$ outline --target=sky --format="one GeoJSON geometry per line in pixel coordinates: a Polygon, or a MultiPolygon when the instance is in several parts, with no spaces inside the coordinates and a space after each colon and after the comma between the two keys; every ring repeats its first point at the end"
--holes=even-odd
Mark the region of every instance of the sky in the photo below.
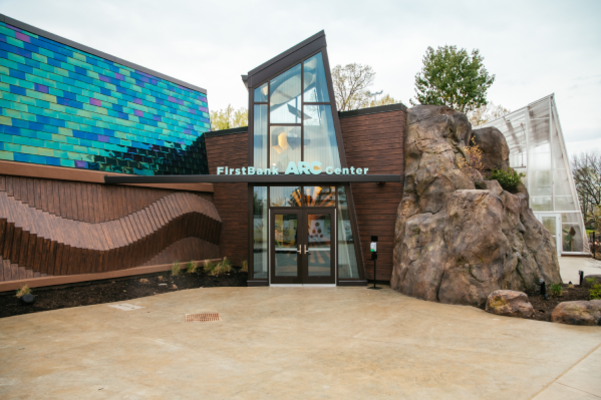
{"type": "Polygon", "coordinates": [[[497,78],[488,93],[488,100],[513,111],[554,92],[566,145],[569,155],[601,147],[601,1],[460,1],[328,1],[322,0],[284,1],[114,0],[0,0],[0,13],[91,47],[207,89],[210,110],[223,109],[229,104],[236,108],[247,107],[248,95],[240,76],[319,31],[325,30],[331,67],[351,63],[369,64],[377,74],[372,91],[381,90],[409,106],[409,99],[413,97],[415,76],[421,69],[423,56],[428,47],[454,45],[468,50],[479,49],[487,70],[497,78]]]}

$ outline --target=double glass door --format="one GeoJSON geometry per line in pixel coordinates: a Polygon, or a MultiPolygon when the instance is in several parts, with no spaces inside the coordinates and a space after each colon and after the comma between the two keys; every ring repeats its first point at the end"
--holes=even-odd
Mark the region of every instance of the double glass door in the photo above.
{"type": "Polygon", "coordinates": [[[271,219],[270,235],[271,241],[271,258],[270,279],[272,284],[335,284],[335,257],[334,253],[336,236],[335,209],[329,208],[293,209],[287,208],[271,208],[271,219]]]}

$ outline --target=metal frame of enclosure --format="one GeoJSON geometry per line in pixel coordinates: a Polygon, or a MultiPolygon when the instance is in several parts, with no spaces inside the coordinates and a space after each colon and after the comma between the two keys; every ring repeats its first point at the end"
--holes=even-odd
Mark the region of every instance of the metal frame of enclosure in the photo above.
{"type": "Polygon", "coordinates": [[[582,215],[574,182],[572,176],[554,96],[552,94],[477,128],[495,127],[505,135],[510,151],[510,166],[520,173],[525,174],[524,182],[530,195],[529,204],[536,216],[555,237],[559,254],[589,254],[589,248],[582,215]]]}

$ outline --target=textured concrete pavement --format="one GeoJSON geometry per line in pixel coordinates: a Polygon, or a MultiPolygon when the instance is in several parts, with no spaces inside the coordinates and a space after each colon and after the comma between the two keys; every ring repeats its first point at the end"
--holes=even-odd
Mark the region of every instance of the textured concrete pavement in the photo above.
{"type": "Polygon", "coordinates": [[[601,327],[579,327],[495,316],[471,307],[436,304],[409,298],[391,290],[371,291],[364,288],[214,288],[183,291],[128,301],[143,308],[126,312],[103,304],[0,319],[0,399],[368,399],[596,399],[601,398],[601,327]],[[200,312],[220,312],[221,322],[184,322],[184,314],[200,312]]]}

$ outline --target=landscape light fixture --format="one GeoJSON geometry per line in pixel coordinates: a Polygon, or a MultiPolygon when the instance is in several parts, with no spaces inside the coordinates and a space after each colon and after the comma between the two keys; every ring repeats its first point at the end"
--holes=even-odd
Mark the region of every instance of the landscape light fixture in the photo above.
{"type": "Polygon", "coordinates": [[[550,299],[549,298],[546,289],[546,284],[544,280],[544,279],[541,278],[540,281],[540,295],[545,297],[543,298],[546,300],[550,299]]]}

